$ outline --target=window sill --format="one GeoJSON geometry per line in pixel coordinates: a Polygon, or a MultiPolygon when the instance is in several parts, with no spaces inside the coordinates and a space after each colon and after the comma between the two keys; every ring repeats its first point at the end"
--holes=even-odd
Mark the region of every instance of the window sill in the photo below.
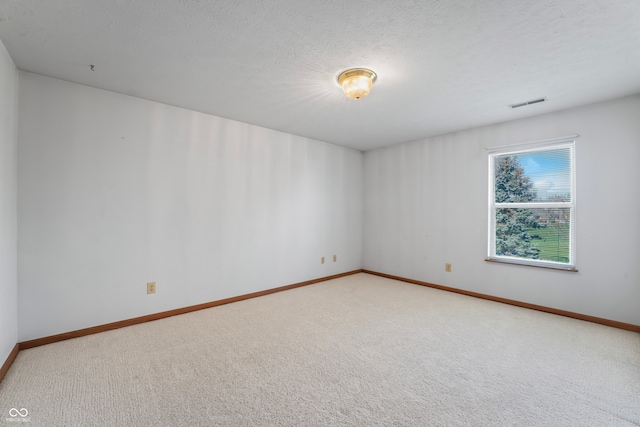
{"type": "Polygon", "coordinates": [[[485,258],[485,262],[513,265],[521,266],[538,268],[554,270],[575,273],[579,271],[575,268],[569,267],[556,266],[546,265],[538,265],[526,262],[510,261],[489,258],[485,258]]]}

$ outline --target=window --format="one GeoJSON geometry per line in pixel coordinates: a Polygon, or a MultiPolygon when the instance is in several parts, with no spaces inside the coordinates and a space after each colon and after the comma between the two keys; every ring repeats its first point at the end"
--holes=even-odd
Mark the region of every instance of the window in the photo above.
{"type": "Polygon", "coordinates": [[[574,140],[565,140],[551,144],[547,142],[544,146],[531,146],[527,149],[517,151],[505,149],[489,154],[489,260],[531,265],[571,270],[575,270],[575,191],[574,140]]]}

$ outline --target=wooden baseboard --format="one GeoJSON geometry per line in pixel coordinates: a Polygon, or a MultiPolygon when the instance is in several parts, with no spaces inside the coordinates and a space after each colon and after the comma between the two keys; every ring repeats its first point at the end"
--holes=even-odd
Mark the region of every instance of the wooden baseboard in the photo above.
{"type": "Polygon", "coordinates": [[[16,357],[19,351],[48,344],[130,326],[173,316],[271,294],[355,274],[362,272],[387,278],[446,291],[535,310],[591,322],[640,333],[640,326],[547,307],[454,288],[368,270],[361,269],[293,284],[280,287],[205,303],[111,323],[55,335],[17,343],[0,370],[0,382],[16,357]]]}
{"type": "Polygon", "coordinates": [[[596,317],[547,307],[493,296],[444,286],[388,274],[363,269],[362,272],[387,278],[437,289],[502,303],[530,309],[568,317],[591,322],[639,333],[640,333],[640,325],[637,325],[596,317]]]}
{"type": "Polygon", "coordinates": [[[8,356],[8,357],[0,369],[0,383],[4,377],[15,359],[19,351],[19,346],[20,345],[16,344],[13,349],[8,356]]]}
{"type": "Polygon", "coordinates": [[[271,289],[214,301],[139,317],[97,326],[26,341],[18,343],[19,350],[23,350],[57,342],[130,326],[186,313],[244,300],[258,297],[313,284],[363,272],[360,270],[352,271],[302,282],[271,289]]]}

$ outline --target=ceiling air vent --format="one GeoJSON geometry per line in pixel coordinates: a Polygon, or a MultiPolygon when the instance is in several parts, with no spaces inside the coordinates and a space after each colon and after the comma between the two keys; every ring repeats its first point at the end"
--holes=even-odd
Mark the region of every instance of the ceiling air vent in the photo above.
{"type": "Polygon", "coordinates": [[[509,107],[513,109],[522,107],[534,104],[545,102],[547,101],[547,100],[546,96],[545,98],[541,98],[524,102],[509,105],[509,107]]]}

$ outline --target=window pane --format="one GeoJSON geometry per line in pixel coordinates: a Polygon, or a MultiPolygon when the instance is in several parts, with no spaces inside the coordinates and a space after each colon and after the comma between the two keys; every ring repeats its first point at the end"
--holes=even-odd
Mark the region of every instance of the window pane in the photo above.
{"type": "Polygon", "coordinates": [[[495,157],[495,203],[521,202],[571,202],[571,148],[561,148],[541,151],[533,151],[507,155],[500,155],[495,157]]]}
{"type": "Polygon", "coordinates": [[[516,209],[502,208],[496,210],[496,255],[565,263],[570,263],[570,208],[550,208],[516,209]]]}

